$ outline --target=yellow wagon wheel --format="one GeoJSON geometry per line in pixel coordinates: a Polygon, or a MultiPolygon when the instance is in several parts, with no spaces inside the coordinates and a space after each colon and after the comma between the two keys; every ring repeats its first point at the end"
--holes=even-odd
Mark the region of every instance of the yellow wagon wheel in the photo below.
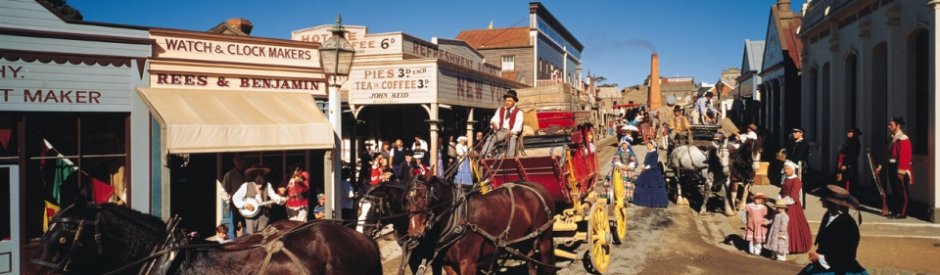
{"type": "Polygon", "coordinates": [[[606,203],[602,200],[597,200],[591,207],[588,216],[587,233],[587,241],[590,246],[585,256],[589,257],[592,270],[587,270],[596,273],[606,273],[610,262],[611,246],[611,235],[606,203]]]}
{"type": "Polygon", "coordinates": [[[626,194],[626,187],[620,172],[619,169],[614,171],[613,180],[613,209],[616,227],[613,233],[615,234],[615,239],[621,243],[626,240],[627,225],[626,194]]]}

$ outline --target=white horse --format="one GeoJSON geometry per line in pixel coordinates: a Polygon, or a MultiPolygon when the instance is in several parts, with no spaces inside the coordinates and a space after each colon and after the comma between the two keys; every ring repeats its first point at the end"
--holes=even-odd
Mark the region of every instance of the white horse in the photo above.
{"type": "Polygon", "coordinates": [[[713,142],[713,149],[708,152],[704,152],[696,146],[690,145],[681,145],[674,149],[670,156],[671,167],[676,174],[677,182],[677,203],[687,201],[682,196],[682,179],[685,179],[684,175],[698,184],[704,183],[704,190],[702,193],[703,201],[699,213],[701,214],[705,212],[708,201],[715,192],[711,190],[716,181],[721,181],[722,190],[718,193],[725,197],[724,202],[725,214],[730,216],[734,214],[731,204],[729,188],[730,183],[729,172],[729,152],[726,139],[721,143],[713,142]]]}

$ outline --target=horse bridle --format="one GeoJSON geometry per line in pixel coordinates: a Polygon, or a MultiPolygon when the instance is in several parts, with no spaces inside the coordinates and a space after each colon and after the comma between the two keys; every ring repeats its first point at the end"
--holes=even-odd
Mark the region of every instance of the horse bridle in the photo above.
{"type": "MultiPolygon", "coordinates": [[[[98,255],[103,254],[103,248],[101,242],[102,237],[100,230],[99,223],[101,219],[101,211],[97,211],[95,215],[95,220],[90,221],[83,218],[79,219],[75,218],[57,218],[52,221],[50,228],[55,228],[58,224],[71,225],[75,225],[73,230],[68,226],[63,226],[62,230],[70,232],[74,232],[70,248],[66,255],[57,263],[50,262],[40,259],[30,259],[33,263],[53,269],[56,272],[70,272],[69,268],[71,264],[73,256],[77,253],[77,249],[84,244],[80,242],[83,231],[87,227],[91,227],[94,232],[93,237],[95,241],[96,249],[98,255]]],[[[59,236],[59,243],[63,244],[68,240],[63,236],[59,236]]],[[[61,212],[68,211],[70,206],[61,212]]]]}

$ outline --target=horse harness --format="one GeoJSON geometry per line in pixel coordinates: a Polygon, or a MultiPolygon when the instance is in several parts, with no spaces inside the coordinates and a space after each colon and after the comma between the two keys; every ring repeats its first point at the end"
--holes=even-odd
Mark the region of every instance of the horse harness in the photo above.
{"type": "MultiPolygon", "coordinates": [[[[511,205],[509,219],[506,227],[499,235],[494,235],[482,229],[477,224],[466,222],[469,215],[467,204],[469,196],[480,192],[479,187],[466,192],[461,188],[452,188],[452,206],[436,216],[430,207],[425,211],[427,215],[431,216],[426,223],[426,228],[430,228],[451,212],[457,215],[451,215],[439,238],[433,255],[428,262],[433,262],[440,254],[462,238],[468,231],[479,235],[491,243],[498,249],[503,250],[512,255],[539,265],[557,270],[561,268],[540,261],[522,253],[512,246],[525,241],[536,239],[546,231],[551,229],[554,223],[552,218],[547,223],[526,235],[517,239],[507,240],[515,214],[515,197],[513,193],[514,187],[520,187],[529,190],[537,196],[547,216],[551,217],[552,213],[541,193],[529,186],[510,182],[502,185],[498,189],[505,188],[509,193],[511,205]]],[[[432,186],[431,192],[426,192],[426,196],[435,197],[432,186]]],[[[490,267],[491,275],[495,262],[495,258],[490,267]]],[[[534,245],[532,249],[537,249],[538,245],[534,245]]],[[[542,253],[552,253],[543,251],[542,253]]]]}
{"type": "MultiPolygon", "coordinates": [[[[69,251],[58,263],[54,263],[38,259],[31,259],[33,263],[53,269],[56,272],[68,272],[72,261],[72,257],[76,254],[78,247],[82,246],[80,239],[86,227],[92,227],[94,231],[93,237],[95,241],[97,255],[103,254],[103,248],[101,242],[102,236],[100,232],[99,222],[101,219],[101,213],[99,210],[95,216],[95,220],[89,221],[83,218],[79,219],[73,218],[57,218],[53,220],[50,229],[59,224],[63,224],[63,229],[70,232],[74,232],[69,251]]],[[[64,236],[60,236],[58,240],[59,244],[64,244],[67,240],[64,236]]],[[[64,212],[70,209],[74,205],[71,205],[60,212],[64,212]]]]}

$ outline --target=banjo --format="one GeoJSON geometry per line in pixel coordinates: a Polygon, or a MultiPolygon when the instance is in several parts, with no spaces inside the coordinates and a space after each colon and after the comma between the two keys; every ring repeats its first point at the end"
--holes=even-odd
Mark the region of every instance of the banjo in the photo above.
{"type": "Polygon", "coordinates": [[[261,211],[261,207],[269,205],[276,203],[275,201],[267,201],[259,203],[257,199],[251,198],[245,198],[244,200],[245,204],[244,207],[239,209],[241,215],[246,218],[253,218],[257,216],[261,211]],[[247,207],[250,205],[253,206],[253,210],[249,210],[247,207]]]}

